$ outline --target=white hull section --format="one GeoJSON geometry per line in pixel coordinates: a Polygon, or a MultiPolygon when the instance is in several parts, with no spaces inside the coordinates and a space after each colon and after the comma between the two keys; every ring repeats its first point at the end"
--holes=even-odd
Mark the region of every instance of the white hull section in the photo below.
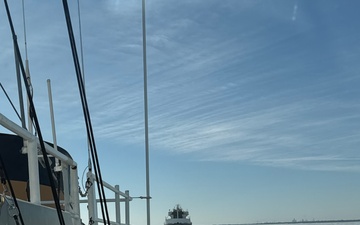
{"type": "Polygon", "coordinates": [[[190,225],[193,223],[189,220],[191,219],[183,218],[173,218],[171,219],[166,219],[165,224],[166,225],[183,225],[185,224],[190,225]]]}
{"type": "MultiPolygon", "coordinates": [[[[59,221],[57,213],[55,209],[41,205],[37,205],[30,202],[26,202],[21,200],[17,200],[23,218],[24,224],[29,225],[58,225],[59,221]]],[[[17,210],[14,210],[12,201],[10,198],[4,199],[1,194],[0,211],[0,224],[11,225],[16,225],[16,222],[13,216],[15,214],[17,214],[17,210]]],[[[63,215],[64,219],[66,225],[70,225],[81,224],[79,218],[73,218],[69,212],[63,211],[63,215]]]]}

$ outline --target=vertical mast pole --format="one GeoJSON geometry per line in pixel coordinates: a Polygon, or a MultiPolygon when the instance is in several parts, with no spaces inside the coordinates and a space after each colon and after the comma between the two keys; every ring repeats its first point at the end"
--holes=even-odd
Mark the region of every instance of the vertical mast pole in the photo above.
{"type": "MultiPolygon", "coordinates": [[[[56,131],[55,126],[55,122],[53,104],[51,87],[51,83],[50,79],[47,79],[48,94],[50,111],[50,115],[52,128],[53,142],[54,147],[55,151],[58,151],[57,144],[56,131]]],[[[57,172],[61,171],[61,168],[60,163],[58,158],[55,158],[55,166],[54,171],[57,172]]]]}
{"type": "Polygon", "coordinates": [[[145,130],[145,146],[146,168],[146,197],[147,221],[147,225],[150,225],[150,198],[151,200],[150,194],[149,163],[149,148],[148,127],[148,106],[147,85],[147,64],[146,43],[146,29],[145,4],[145,0],[142,0],[142,23],[143,45],[143,58],[144,80],[144,108],[145,130]]]}
{"type": "Polygon", "coordinates": [[[16,49],[16,36],[15,34],[14,41],[14,50],[15,60],[16,72],[18,88],[19,101],[21,118],[21,123],[23,128],[26,129],[25,116],[24,109],[24,105],[22,89],[22,85],[20,75],[20,71],[19,58],[16,49]]]}
{"type": "Polygon", "coordinates": [[[26,26],[25,11],[25,5],[24,0],[22,0],[22,6],[23,24],[24,39],[25,49],[25,72],[26,76],[27,84],[30,88],[30,90],[31,96],[28,96],[27,101],[27,106],[28,116],[27,114],[28,120],[28,131],[31,133],[33,133],[33,128],[32,119],[30,113],[30,105],[29,98],[32,98],[32,94],[33,94],[30,76],[29,65],[28,55],[27,46],[26,26]]]}

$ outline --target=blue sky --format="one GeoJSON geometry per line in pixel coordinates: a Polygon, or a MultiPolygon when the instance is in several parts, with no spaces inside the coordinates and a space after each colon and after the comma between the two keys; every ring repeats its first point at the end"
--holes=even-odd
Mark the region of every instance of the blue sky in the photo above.
{"type": "MultiPolygon", "coordinates": [[[[178,203],[189,210],[194,225],[202,225],[300,219],[342,219],[359,218],[360,129],[360,63],[360,32],[358,28],[360,2],[353,0],[271,0],[267,1],[247,0],[209,0],[205,1],[187,0],[154,0],[147,2],[147,28],[150,158],[152,224],[162,224],[168,210],[178,203]]],[[[112,184],[120,184],[121,189],[129,189],[133,196],[145,195],[145,170],[142,65],[141,1],[100,0],[81,1],[85,71],[87,94],[104,178],[112,184]]],[[[45,138],[51,140],[46,84],[48,78],[52,79],[58,144],[67,149],[78,163],[80,174],[87,164],[86,135],[61,1],[35,1],[26,1],[28,51],[36,104],[45,138]]],[[[17,100],[11,37],[4,8],[1,6],[0,43],[1,82],[16,103],[17,100]]],[[[132,203],[132,225],[143,225],[146,221],[145,201],[135,199],[132,203]]],[[[20,3],[10,2],[21,48],[24,40],[20,3]]],[[[1,112],[10,118],[17,120],[2,93],[0,97],[1,112]]],[[[79,38],[76,0],[70,3],[75,33],[79,38]]]]}

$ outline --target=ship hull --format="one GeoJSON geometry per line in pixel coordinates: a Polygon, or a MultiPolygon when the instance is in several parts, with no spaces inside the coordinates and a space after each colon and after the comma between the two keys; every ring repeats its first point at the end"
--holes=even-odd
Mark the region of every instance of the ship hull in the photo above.
{"type": "MultiPolygon", "coordinates": [[[[20,200],[17,200],[21,214],[25,225],[58,225],[59,223],[57,212],[54,208],[48,207],[42,205],[38,205],[28,202],[20,200]]],[[[1,194],[0,211],[0,224],[13,225],[17,224],[13,216],[15,211],[11,210],[13,204],[10,198],[4,199],[1,194]]],[[[63,215],[65,224],[74,225],[73,220],[70,213],[63,211],[63,215]]]]}

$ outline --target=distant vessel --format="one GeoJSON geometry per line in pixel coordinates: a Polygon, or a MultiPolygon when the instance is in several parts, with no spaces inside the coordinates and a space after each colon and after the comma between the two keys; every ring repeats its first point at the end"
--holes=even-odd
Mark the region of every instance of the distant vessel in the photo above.
{"type": "Polygon", "coordinates": [[[171,209],[168,213],[168,215],[165,219],[165,221],[164,225],[192,225],[192,223],[190,219],[189,212],[185,210],[184,211],[178,203],[171,212],[171,209]]]}

